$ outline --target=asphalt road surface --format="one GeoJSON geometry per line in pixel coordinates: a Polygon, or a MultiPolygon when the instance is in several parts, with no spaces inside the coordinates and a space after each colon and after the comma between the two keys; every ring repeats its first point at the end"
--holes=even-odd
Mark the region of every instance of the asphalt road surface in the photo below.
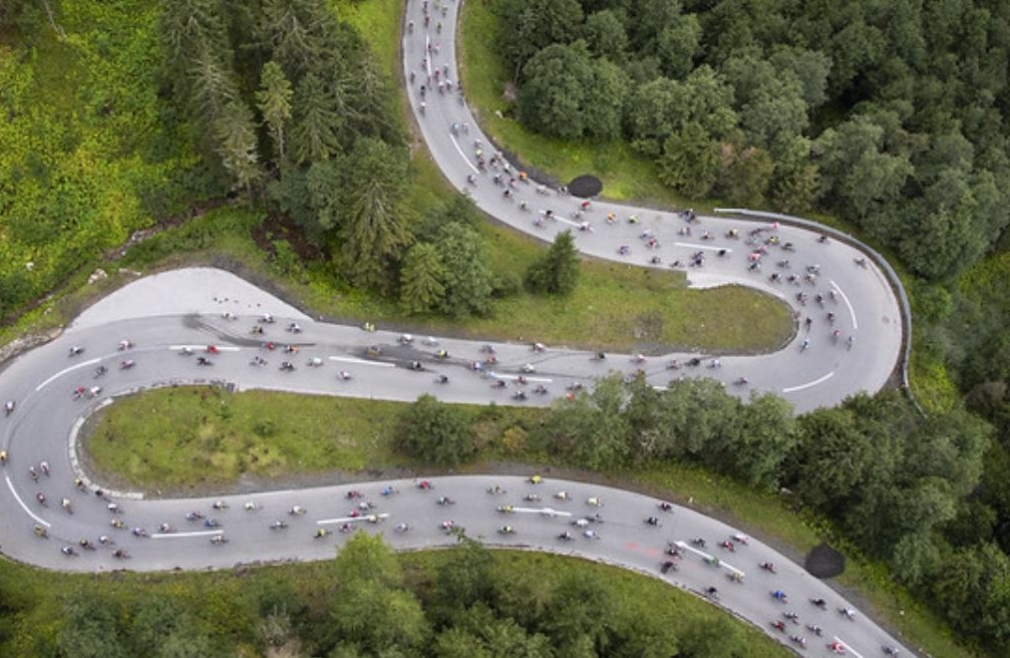
{"type": "Polygon", "coordinates": [[[427,548],[456,541],[440,526],[446,520],[492,545],[518,546],[587,557],[641,571],[704,596],[706,588],[717,587],[719,604],[790,645],[789,634],[807,637],[807,652],[825,654],[836,636],[850,655],[877,655],[895,640],[859,612],[851,623],[836,610],[852,606],[826,585],[761,542],[731,540],[737,530],[681,506],[664,512],[653,498],[596,485],[549,480],[535,486],[522,478],[485,476],[436,478],[433,490],[421,490],[415,480],[256,493],[221,498],[228,508],[214,509],[212,498],[153,500],[136,493],[103,491],[79,469],[76,437],[83,418],[120,396],[154,386],[222,382],[238,388],[272,388],[302,392],[408,399],[427,391],[453,401],[510,402],[522,364],[536,362],[527,390],[540,381],[553,392],[527,401],[542,404],[568,383],[586,381],[610,364],[591,361],[586,354],[547,348],[535,353],[526,345],[496,345],[505,390],[492,389],[489,377],[469,369],[470,360],[485,357],[480,344],[448,339],[429,346],[422,335],[402,346],[396,334],[318,323],[227,273],[182,271],[162,274],[129,285],[93,306],[58,339],[8,362],[0,380],[0,400],[16,400],[15,411],[0,420],[0,446],[8,455],[0,497],[2,550],[9,557],[45,568],[88,572],[127,568],[137,570],[225,568],[240,564],[328,558],[350,534],[341,530],[380,532],[396,548],[427,548]],[[571,522],[597,513],[603,520],[578,527],[571,522]],[[779,604],[770,595],[777,589],[787,593],[789,604],[779,604]],[[659,573],[665,559],[675,559],[678,570],[659,573]],[[673,542],[683,557],[671,558],[663,553],[673,542]],[[776,575],[758,568],[761,562],[774,562],[776,575]],[[279,314],[272,324],[261,322],[262,312],[279,314]],[[798,626],[782,617],[785,611],[799,614],[798,626]],[[772,629],[772,621],[785,621],[788,633],[772,629]],[[828,603],[825,611],[808,602],[822,597],[828,603]],[[296,366],[292,373],[278,368],[284,359],[296,366]],[[807,624],[824,627],[820,638],[806,628],[807,624]],[[360,501],[346,497],[351,489],[365,493],[360,501]],[[496,485],[507,492],[496,496],[485,491],[496,485]],[[456,504],[438,505],[440,495],[452,498],[456,504]],[[707,540],[704,548],[689,543],[698,536],[707,540]],[[188,512],[201,512],[203,519],[187,521],[188,512]],[[82,538],[92,542],[94,551],[80,547],[82,538]],[[658,516],[658,527],[645,523],[648,516],[658,516]],[[503,525],[513,526],[515,534],[500,534],[503,525]],[[63,555],[62,547],[74,547],[76,556],[63,555]],[[596,496],[603,501],[599,508],[586,503],[596,496]],[[369,346],[380,346],[379,355],[368,356],[369,346]],[[510,514],[495,509],[506,504],[515,507],[510,514]],[[130,558],[115,558],[115,550],[126,550],[130,558]],[[271,529],[274,521],[285,521],[287,528],[271,529]],[[70,357],[70,347],[82,347],[84,352],[70,357]],[[135,307],[138,318],[129,319],[128,305],[135,307]],[[44,529],[48,538],[37,537],[34,526],[44,529]],[[436,357],[441,348],[450,352],[446,360],[436,357]],[[62,498],[69,500],[71,512],[60,507],[62,498]],[[704,557],[719,558],[719,565],[705,563],[704,557]],[[436,382],[441,373],[450,377],[446,384],[436,382]],[[223,536],[227,543],[211,543],[214,536],[223,536]],[[386,485],[398,492],[383,497],[386,485]],[[718,546],[729,540],[735,551],[718,546]],[[214,365],[197,365],[200,356],[214,365]],[[407,368],[418,360],[422,371],[407,368]],[[124,338],[133,346],[118,349],[124,338]],[[288,513],[299,505],[305,514],[288,513]],[[250,333],[258,324],[265,334],[250,333]],[[250,365],[258,356],[265,365],[250,365]],[[263,344],[276,340],[273,351],[263,344]]]}

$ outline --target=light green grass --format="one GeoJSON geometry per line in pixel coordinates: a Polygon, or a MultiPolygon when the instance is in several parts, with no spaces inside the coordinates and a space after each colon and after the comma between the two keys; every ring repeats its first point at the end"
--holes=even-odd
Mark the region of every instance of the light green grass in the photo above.
{"type": "Polygon", "coordinates": [[[317,397],[254,391],[233,395],[216,388],[179,387],[145,393],[120,400],[101,415],[87,443],[89,459],[101,477],[110,477],[130,485],[162,490],[186,490],[233,486],[243,477],[263,479],[316,474],[341,469],[356,471],[377,463],[390,463],[393,458],[387,435],[396,405],[380,402],[361,402],[344,398],[317,397]]]}
{"type": "MultiPolygon", "coordinates": [[[[330,473],[419,466],[393,452],[390,435],[402,403],[305,396],[268,392],[227,394],[216,388],[178,388],[151,391],[122,400],[101,413],[88,445],[90,463],[100,476],[147,491],[228,489],[249,478],[260,479],[323,476],[330,473]]],[[[799,562],[809,549],[825,540],[838,544],[832,529],[790,507],[792,499],[769,493],[761,493],[735,481],[687,465],[669,464],[640,470],[619,469],[599,474],[615,485],[626,483],[723,519],[772,544],[799,562]]],[[[849,556],[847,569],[838,582],[866,597],[876,614],[936,655],[964,658],[972,655],[956,645],[942,623],[888,579],[886,568],[866,561],[845,544],[840,546],[849,556]]],[[[508,449],[501,438],[509,428],[535,425],[544,412],[533,408],[471,407],[481,452],[477,461],[465,467],[468,472],[487,472],[502,457],[528,463],[550,463],[550,457],[508,449]]]]}
{"type": "MultiPolygon", "coordinates": [[[[147,392],[121,399],[95,416],[84,443],[88,464],[100,480],[149,492],[182,492],[226,489],[250,479],[262,482],[295,477],[316,477],[337,471],[350,472],[415,465],[392,450],[392,432],[403,403],[259,391],[231,394],[214,387],[172,387],[147,392]]],[[[481,414],[478,423],[482,435],[497,436],[518,419],[534,414],[535,410],[507,409],[493,415],[481,414]]]]}

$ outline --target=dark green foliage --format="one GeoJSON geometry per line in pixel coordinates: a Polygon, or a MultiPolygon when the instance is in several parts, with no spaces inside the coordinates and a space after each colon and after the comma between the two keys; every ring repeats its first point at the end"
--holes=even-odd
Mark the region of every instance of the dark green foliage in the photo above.
{"type": "Polygon", "coordinates": [[[605,10],[588,15],[579,35],[587,44],[592,55],[596,57],[602,57],[614,63],[621,63],[625,58],[628,42],[624,26],[614,12],[609,10],[605,10]]]}
{"type": "Polygon", "coordinates": [[[957,550],[933,576],[930,586],[935,601],[956,630],[966,635],[975,635],[993,647],[1005,646],[1010,640],[1010,559],[993,544],[987,543],[970,548],[957,550]]]}
{"type": "Polygon", "coordinates": [[[326,642],[334,644],[329,656],[382,655],[420,656],[422,647],[428,638],[430,627],[419,602],[412,592],[404,588],[402,569],[394,551],[379,537],[359,532],[343,546],[332,566],[335,573],[339,574],[339,587],[332,597],[329,608],[330,630],[334,636],[326,642]]]}
{"type": "Polygon", "coordinates": [[[501,18],[505,27],[499,36],[498,48],[506,60],[514,69],[516,78],[529,60],[536,52],[552,44],[565,44],[573,39],[583,19],[583,12],[577,0],[503,0],[496,4],[496,12],[501,18]]]}
{"type": "Polygon", "coordinates": [[[1010,160],[1007,156],[1010,45],[1002,28],[1010,18],[1010,6],[978,2],[877,3],[867,0],[839,3],[672,2],[665,0],[605,0],[581,3],[585,18],[572,1],[545,12],[539,3],[502,0],[497,4],[502,19],[498,51],[522,73],[519,94],[520,117],[531,129],[563,138],[613,138],[616,113],[621,135],[643,154],[660,157],[661,180],[689,198],[716,194],[735,204],[773,207],[790,212],[829,211],[864,227],[871,236],[895,251],[912,271],[931,280],[944,280],[970,266],[991,249],[1010,222],[1010,160]],[[703,70],[715,80],[714,88],[693,88],[692,78],[703,70]],[[604,60],[622,67],[624,76],[598,73],[604,60]],[[726,148],[713,179],[710,151],[726,148]],[[615,90],[627,89],[628,103],[613,102],[615,90]],[[728,84],[730,93],[710,93],[728,84]]]}
{"type": "Polygon", "coordinates": [[[493,594],[493,557],[489,551],[476,540],[463,536],[459,545],[449,551],[449,557],[439,568],[435,594],[435,598],[443,608],[437,615],[448,620],[481,601],[490,601],[493,594]]]}
{"type": "Polygon", "coordinates": [[[258,201],[264,167],[270,171],[266,196],[273,208],[289,215],[315,244],[340,264],[347,280],[361,287],[390,291],[395,285],[394,270],[414,240],[400,202],[408,180],[407,155],[389,114],[389,82],[377,70],[365,43],[351,26],[339,22],[327,3],[316,0],[265,0],[251,5],[230,0],[186,0],[165,5],[161,18],[165,76],[173,86],[175,101],[186,108],[206,160],[216,164],[235,186],[247,192],[251,202],[258,201]]]}
{"type": "Polygon", "coordinates": [[[593,60],[584,41],[579,40],[569,45],[551,45],[539,52],[522,67],[525,81],[519,93],[519,106],[525,122],[541,132],[565,138],[576,138],[588,135],[604,138],[616,137],[620,133],[624,101],[628,88],[627,77],[616,65],[604,59],[593,60]]]}
{"type": "Polygon", "coordinates": [[[394,438],[396,446],[405,453],[424,461],[442,466],[454,466],[472,457],[476,451],[473,429],[464,411],[458,407],[440,402],[431,395],[423,395],[400,415],[394,438]]]}
{"type": "Polygon", "coordinates": [[[91,596],[80,593],[64,604],[64,622],[55,642],[63,655],[87,658],[125,658],[131,654],[123,642],[119,616],[119,605],[113,600],[91,596]]]}
{"type": "Polygon", "coordinates": [[[578,260],[578,253],[571,230],[558,234],[549,250],[541,259],[531,264],[526,273],[525,282],[528,289],[536,293],[546,294],[567,295],[573,292],[578,282],[579,265],[578,260]]]}
{"type": "Polygon", "coordinates": [[[445,293],[441,308],[446,314],[457,317],[486,314],[489,310],[492,290],[492,275],[478,234],[469,226],[451,221],[440,229],[436,243],[438,254],[444,269],[444,277],[445,293]]]}
{"type": "Polygon", "coordinates": [[[774,489],[783,477],[784,463],[797,447],[800,437],[790,406],[775,396],[756,396],[748,405],[727,394],[719,383],[709,379],[694,379],[673,383],[666,391],[657,391],[638,378],[627,382],[615,374],[598,381],[592,393],[577,395],[574,400],[555,407],[534,433],[534,439],[543,451],[589,468],[604,469],[626,464],[658,463],[665,460],[686,460],[696,462],[766,489],[774,489]]]}
{"type": "Polygon", "coordinates": [[[439,308],[445,298],[445,271],[435,247],[427,243],[417,243],[407,252],[401,272],[400,293],[401,306],[410,314],[423,314],[439,308]]]}
{"type": "Polygon", "coordinates": [[[341,209],[344,214],[337,235],[340,245],[339,259],[350,278],[357,285],[368,288],[381,288],[388,283],[392,265],[398,262],[413,242],[408,215],[401,202],[407,186],[408,161],[406,152],[375,138],[360,138],[340,164],[344,173],[341,195],[341,209]]]}
{"type": "Polygon", "coordinates": [[[660,180],[669,187],[690,198],[704,198],[708,196],[717,179],[719,172],[719,144],[711,138],[702,126],[695,122],[689,122],[681,131],[671,134],[663,144],[662,154],[657,160],[660,180]]]}

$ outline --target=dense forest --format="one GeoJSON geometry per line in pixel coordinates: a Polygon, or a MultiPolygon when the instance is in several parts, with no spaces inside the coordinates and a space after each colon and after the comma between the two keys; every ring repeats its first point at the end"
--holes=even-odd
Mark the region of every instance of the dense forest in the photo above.
{"type": "Polygon", "coordinates": [[[814,209],[835,213],[894,251],[911,270],[928,279],[944,279],[966,269],[995,244],[1010,219],[1007,112],[1010,108],[1007,67],[1010,50],[1010,3],[963,0],[812,2],[789,0],[500,0],[494,5],[505,27],[498,36],[499,52],[514,69],[518,90],[518,117],[533,130],[565,138],[628,139],[639,152],[657,158],[661,177],[669,186],[691,198],[722,197],[731,203],[774,207],[799,214],[814,209]]]}

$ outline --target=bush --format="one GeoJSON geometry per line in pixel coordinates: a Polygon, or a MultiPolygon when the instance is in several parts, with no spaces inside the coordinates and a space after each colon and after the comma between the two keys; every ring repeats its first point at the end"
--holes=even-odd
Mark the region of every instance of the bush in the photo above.
{"type": "Polygon", "coordinates": [[[397,448],[407,454],[424,461],[443,466],[454,466],[473,456],[477,451],[472,425],[465,411],[456,406],[441,403],[431,395],[423,395],[405,411],[401,414],[394,436],[394,443],[397,448]]]}

